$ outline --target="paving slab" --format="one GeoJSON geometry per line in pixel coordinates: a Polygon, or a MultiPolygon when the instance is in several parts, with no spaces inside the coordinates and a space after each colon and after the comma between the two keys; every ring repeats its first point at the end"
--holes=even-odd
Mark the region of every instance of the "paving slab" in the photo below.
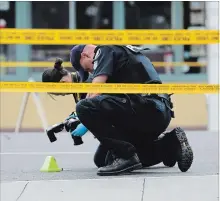
{"type": "Polygon", "coordinates": [[[147,178],[145,181],[145,188],[144,192],[143,201],[218,201],[218,175],[209,175],[207,176],[189,176],[181,177],[181,176],[154,178],[147,178]]]}
{"type": "Polygon", "coordinates": [[[22,192],[25,188],[28,182],[22,181],[24,182],[4,182],[0,184],[1,188],[0,186],[0,200],[3,201],[16,201],[22,193],[22,192]]]}
{"type": "MultiPolygon", "coordinates": [[[[60,181],[62,180],[56,181],[34,181],[29,183],[26,188],[24,192],[18,201],[59,201],[63,200],[68,201],[125,201],[141,201],[143,188],[143,183],[144,179],[96,179],[92,180],[84,180],[60,181]]],[[[8,201],[7,199],[2,201],[8,201]]]]}

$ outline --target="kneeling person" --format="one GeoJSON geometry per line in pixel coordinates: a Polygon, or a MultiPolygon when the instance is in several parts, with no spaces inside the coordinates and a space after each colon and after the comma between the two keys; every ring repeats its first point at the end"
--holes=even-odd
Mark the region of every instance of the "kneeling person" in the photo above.
{"type": "MultiPolygon", "coordinates": [[[[110,152],[113,157],[113,162],[100,168],[97,173],[99,175],[114,175],[138,169],[142,167],[141,158],[144,150],[157,139],[159,135],[167,129],[173,116],[172,105],[169,94],[87,94],[86,98],[77,103],[76,108],[77,115],[80,120],[92,133],[100,142],[102,146],[110,152]]],[[[71,51],[71,62],[74,68],[80,73],[87,71],[93,74],[92,83],[146,83],[163,84],[152,64],[138,49],[131,46],[121,46],[107,45],[103,46],[87,45],[80,45],[74,47],[71,51]]],[[[187,171],[191,166],[193,159],[193,153],[183,130],[177,127],[169,136],[175,143],[175,151],[173,156],[177,162],[181,171],[187,171]]]]}

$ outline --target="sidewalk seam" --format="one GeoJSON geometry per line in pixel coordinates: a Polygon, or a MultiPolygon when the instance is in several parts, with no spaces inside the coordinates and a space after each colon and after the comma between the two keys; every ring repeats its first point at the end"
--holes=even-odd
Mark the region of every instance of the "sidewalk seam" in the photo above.
{"type": "Polygon", "coordinates": [[[144,197],[145,184],[145,177],[143,183],[142,194],[141,201],[143,201],[144,197]]]}
{"type": "Polygon", "coordinates": [[[18,201],[24,192],[26,188],[29,183],[30,182],[27,182],[24,187],[22,191],[16,200],[17,201],[18,201]]]}

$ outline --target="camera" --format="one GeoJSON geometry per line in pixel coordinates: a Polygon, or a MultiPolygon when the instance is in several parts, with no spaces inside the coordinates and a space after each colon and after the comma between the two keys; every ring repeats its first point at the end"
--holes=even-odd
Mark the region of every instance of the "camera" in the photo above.
{"type": "MultiPolygon", "coordinates": [[[[71,131],[70,132],[76,129],[76,128],[80,123],[80,121],[76,119],[72,118],[68,120],[65,120],[65,121],[58,124],[53,125],[52,127],[46,130],[47,135],[51,143],[55,142],[57,139],[55,135],[55,133],[59,133],[59,132],[63,131],[64,127],[67,132],[71,131]]],[[[74,142],[74,145],[79,145],[83,144],[82,138],[78,136],[73,136],[71,135],[74,142]]]]}

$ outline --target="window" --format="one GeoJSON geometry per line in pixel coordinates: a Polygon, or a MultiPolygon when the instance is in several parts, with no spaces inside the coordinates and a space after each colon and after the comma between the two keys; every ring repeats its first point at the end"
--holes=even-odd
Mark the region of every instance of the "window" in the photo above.
{"type": "Polygon", "coordinates": [[[78,1],[76,2],[77,18],[77,28],[80,29],[112,29],[112,13],[113,15],[112,7],[112,3],[111,1],[107,2],[103,1],[97,2],[88,2],[78,1]]]}
{"type": "MultiPolygon", "coordinates": [[[[154,2],[149,1],[145,2],[135,1],[130,1],[125,3],[125,10],[126,16],[125,20],[126,24],[126,29],[170,29],[171,25],[171,2],[160,2],[156,1],[154,2]]],[[[164,61],[166,56],[168,52],[165,47],[166,46],[151,45],[147,44],[143,44],[142,47],[147,47],[151,49],[151,51],[146,51],[145,54],[152,61],[164,61]]],[[[166,73],[165,69],[162,65],[161,67],[157,67],[156,69],[158,73],[166,73]]]]}
{"type": "MultiPolygon", "coordinates": [[[[36,1],[38,2],[33,1],[32,4],[32,27],[36,29],[68,29],[69,27],[69,2],[64,2],[66,1],[61,2],[51,1],[46,2],[36,1]]],[[[65,45],[33,45],[32,48],[32,60],[35,61],[54,61],[56,57],[60,57],[64,59],[67,54],[69,47],[65,45]]],[[[41,72],[45,69],[39,68],[32,68],[33,72],[41,72]]]]}
{"type": "Polygon", "coordinates": [[[134,1],[130,1],[125,3],[126,15],[126,29],[168,29],[170,28],[171,20],[171,2],[157,2],[159,1],[153,2],[149,2],[151,1],[145,2],[134,1]]]}

